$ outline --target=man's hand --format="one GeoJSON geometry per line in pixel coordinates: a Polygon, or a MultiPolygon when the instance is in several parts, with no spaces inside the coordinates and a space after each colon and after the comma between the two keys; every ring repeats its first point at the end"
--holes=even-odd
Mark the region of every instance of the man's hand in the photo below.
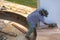
{"type": "Polygon", "coordinates": [[[48,23],[44,23],[46,25],[50,25],[48,23]]]}
{"type": "Polygon", "coordinates": [[[56,23],[52,23],[48,25],[49,28],[53,28],[58,26],[57,25],[56,23]]]}
{"type": "Polygon", "coordinates": [[[57,26],[57,24],[55,23],[47,24],[49,23],[45,23],[43,24],[48,25],[49,28],[53,28],[57,26]]]}

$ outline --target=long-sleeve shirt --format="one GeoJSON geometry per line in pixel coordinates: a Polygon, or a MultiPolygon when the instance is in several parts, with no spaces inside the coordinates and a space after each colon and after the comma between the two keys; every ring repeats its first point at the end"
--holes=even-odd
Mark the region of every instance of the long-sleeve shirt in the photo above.
{"type": "Polygon", "coordinates": [[[27,20],[27,21],[32,23],[33,24],[37,24],[39,21],[44,23],[44,16],[42,16],[41,13],[40,15],[38,10],[35,10],[35,11],[28,15],[27,20]]]}

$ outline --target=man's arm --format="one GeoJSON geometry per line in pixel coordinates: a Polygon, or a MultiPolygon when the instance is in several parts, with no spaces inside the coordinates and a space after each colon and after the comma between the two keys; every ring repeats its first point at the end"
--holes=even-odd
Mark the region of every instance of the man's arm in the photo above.
{"type": "Polygon", "coordinates": [[[50,25],[46,22],[45,21],[43,16],[41,19],[40,17],[40,21],[46,25],[50,25]]]}

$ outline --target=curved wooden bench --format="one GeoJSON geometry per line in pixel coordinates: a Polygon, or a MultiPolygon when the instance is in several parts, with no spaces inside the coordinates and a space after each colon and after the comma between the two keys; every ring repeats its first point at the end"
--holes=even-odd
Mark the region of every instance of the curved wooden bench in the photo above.
{"type": "MultiPolygon", "coordinates": [[[[0,11],[0,19],[11,21],[13,26],[21,32],[23,33],[23,37],[26,37],[24,36],[27,31],[28,31],[27,26],[28,28],[27,24],[26,17],[23,16],[16,13],[15,13],[8,11],[0,11]]],[[[33,32],[33,35],[31,37],[32,39],[30,40],[34,40],[33,39],[35,35],[33,32]]],[[[8,30],[10,29],[5,29],[8,30]]],[[[8,26],[7,28],[9,28],[8,26]]],[[[20,33],[20,35],[21,35],[21,34],[20,33]]]]}

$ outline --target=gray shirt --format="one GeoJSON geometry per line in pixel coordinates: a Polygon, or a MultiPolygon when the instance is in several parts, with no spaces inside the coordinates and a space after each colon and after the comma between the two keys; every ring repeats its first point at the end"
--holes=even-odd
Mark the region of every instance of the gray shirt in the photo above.
{"type": "Polygon", "coordinates": [[[33,24],[38,24],[36,23],[40,21],[44,23],[44,16],[41,16],[41,13],[40,15],[38,10],[35,10],[35,11],[28,15],[27,20],[27,21],[32,23],[33,24]]]}

